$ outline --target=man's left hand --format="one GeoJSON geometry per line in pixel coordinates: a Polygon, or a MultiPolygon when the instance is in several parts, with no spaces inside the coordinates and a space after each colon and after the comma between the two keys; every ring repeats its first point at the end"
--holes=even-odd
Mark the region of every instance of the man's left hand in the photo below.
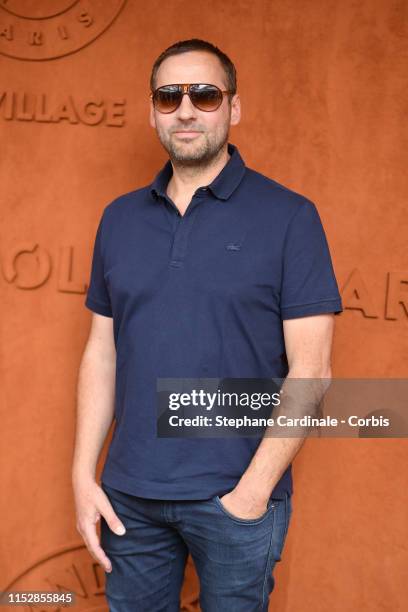
{"type": "Polygon", "coordinates": [[[234,516],[241,519],[256,519],[261,517],[267,510],[267,505],[264,501],[256,500],[246,497],[234,490],[231,491],[220,498],[221,503],[228,512],[234,516]]]}

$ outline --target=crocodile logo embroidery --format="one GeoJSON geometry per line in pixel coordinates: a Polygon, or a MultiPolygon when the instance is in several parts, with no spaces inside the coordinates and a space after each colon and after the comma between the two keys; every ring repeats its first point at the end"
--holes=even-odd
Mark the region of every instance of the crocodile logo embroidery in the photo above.
{"type": "Polygon", "coordinates": [[[237,243],[229,243],[226,245],[226,249],[230,251],[239,251],[241,248],[241,244],[237,243]]]}

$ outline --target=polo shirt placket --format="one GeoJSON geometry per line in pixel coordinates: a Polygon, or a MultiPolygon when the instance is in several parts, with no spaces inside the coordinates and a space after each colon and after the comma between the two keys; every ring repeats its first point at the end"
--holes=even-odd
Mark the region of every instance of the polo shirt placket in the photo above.
{"type": "Polygon", "coordinates": [[[166,206],[170,206],[172,211],[172,216],[176,215],[176,224],[174,233],[173,242],[171,249],[169,265],[173,268],[180,268],[184,265],[184,260],[187,254],[189,239],[196,215],[198,202],[197,199],[197,194],[194,194],[192,199],[183,215],[179,211],[174,203],[166,196],[166,203],[162,203],[166,206]]]}

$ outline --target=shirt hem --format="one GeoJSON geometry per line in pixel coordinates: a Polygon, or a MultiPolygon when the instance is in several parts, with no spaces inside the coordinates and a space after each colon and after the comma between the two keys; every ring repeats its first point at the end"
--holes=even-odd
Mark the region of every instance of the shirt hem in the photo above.
{"type": "Polygon", "coordinates": [[[299,317],[307,315],[329,313],[340,314],[343,310],[341,299],[329,299],[327,300],[323,300],[319,302],[315,302],[306,304],[300,304],[291,306],[281,307],[281,320],[299,317]]]}
{"type": "Polygon", "coordinates": [[[92,298],[91,297],[87,297],[85,301],[85,306],[89,309],[97,313],[105,316],[112,317],[112,312],[110,307],[106,305],[101,304],[101,303],[96,301],[92,298]]]}
{"type": "MultiPolygon", "coordinates": [[[[175,492],[175,485],[170,485],[166,482],[161,484],[137,480],[127,477],[109,470],[104,470],[101,477],[101,482],[112,488],[116,489],[128,494],[149,499],[180,500],[197,500],[210,499],[216,495],[223,495],[232,490],[240,478],[219,480],[215,485],[213,484],[210,491],[204,487],[195,490],[190,487],[184,492],[181,491],[175,492]]],[[[284,498],[287,492],[290,496],[293,492],[292,486],[288,487],[280,487],[276,486],[272,492],[271,497],[278,498],[284,498]]],[[[195,478],[194,482],[200,479],[195,478]]]]}

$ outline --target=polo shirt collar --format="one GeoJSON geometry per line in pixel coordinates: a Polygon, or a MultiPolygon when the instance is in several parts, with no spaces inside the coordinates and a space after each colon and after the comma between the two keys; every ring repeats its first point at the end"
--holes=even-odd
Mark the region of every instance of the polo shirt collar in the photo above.
{"type": "MultiPolygon", "coordinates": [[[[216,198],[223,200],[227,200],[239,185],[245,173],[245,164],[236,146],[228,142],[228,152],[231,156],[226,164],[208,187],[216,198]]],[[[156,176],[150,187],[150,191],[153,196],[165,196],[168,183],[173,173],[172,165],[170,158],[156,176]]]]}

